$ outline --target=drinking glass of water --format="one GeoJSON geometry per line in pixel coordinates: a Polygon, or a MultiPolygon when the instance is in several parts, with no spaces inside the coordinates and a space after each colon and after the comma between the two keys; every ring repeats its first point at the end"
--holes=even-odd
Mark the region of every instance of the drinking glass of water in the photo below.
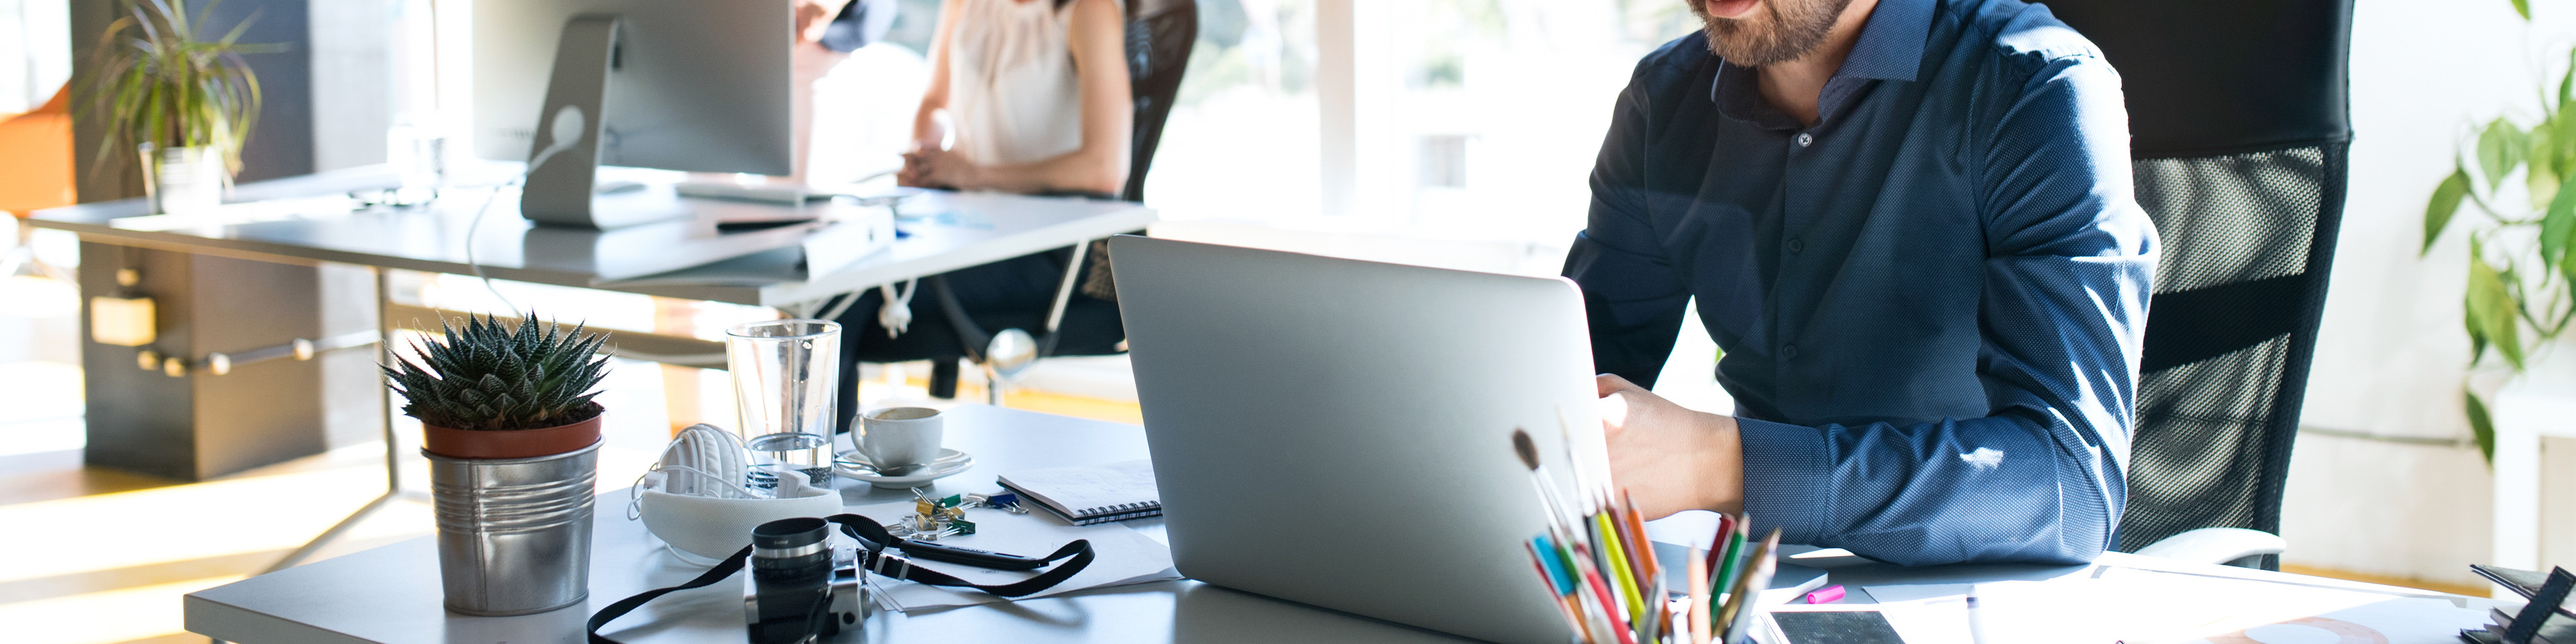
{"type": "Polygon", "coordinates": [[[736,429],[751,453],[752,466],[782,472],[804,472],[815,486],[829,486],[832,474],[831,434],[836,425],[836,394],[838,385],[840,325],[826,320],[788,319],[737,324],[726,332],[727,357],[737,399],[738,421],[736,429]]]}

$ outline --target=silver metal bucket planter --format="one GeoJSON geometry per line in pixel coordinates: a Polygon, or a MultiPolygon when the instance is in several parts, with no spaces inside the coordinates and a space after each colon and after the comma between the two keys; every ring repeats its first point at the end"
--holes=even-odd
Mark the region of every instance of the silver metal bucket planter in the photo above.
{"type": "Polygon", "coordinates": [[[582,449],[539,457],[504,459],[453,458],[422,450],[430,462],[445,606],[453,612],[481,616],[507,616],[544,612],[582,603],[587,597],[598,441],[582,449]]]}

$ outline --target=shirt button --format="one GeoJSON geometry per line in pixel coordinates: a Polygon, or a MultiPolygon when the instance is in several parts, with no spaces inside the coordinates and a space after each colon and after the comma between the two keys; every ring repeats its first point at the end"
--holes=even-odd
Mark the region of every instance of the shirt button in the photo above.
{"type": "Polygon", "coordinates": [[[1811,145],[1814,139],[1811,133],[1806,133],[1802,132],[1797,135],[1795,140],[1798,146],[1803,148],[1811,145]]]}
{"type": "Polygon", "coordinates": [[[1782,359],[1794,360],[1800,354],[1798,349],[1794,344],[1784,345],[1781,353],[1782,359]]]}
{"type": "Polygon", "coordinates": [[[1804,243],[1802,238],[1793,237],[1786,241],[1786,249],[1791,254],[1798,254],[1802,253],[1804,247],[1804,243]]]}

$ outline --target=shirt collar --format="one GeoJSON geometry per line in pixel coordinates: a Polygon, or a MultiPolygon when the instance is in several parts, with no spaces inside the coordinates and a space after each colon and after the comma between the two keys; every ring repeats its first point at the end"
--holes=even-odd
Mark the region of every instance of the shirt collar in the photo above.
{"type": "Polygon", "coordinates": [[[1879,0],[1852,51],[1835,76],[1888,80],[1912,81],[1916,79],[1927,38],[1935,0],[1879,0]]]}
{"type": "MultiPolygon", "coordinates": [[[[1834,76],[1836,80],[1848,78],[1911,81],[1916,79],[1934,10],[1935,0],[1879,0],[1852,50],[1834,76]]],[[[1722,106],[1730,104],[1724,95],[1730,89],[1724,73],[1735,65],[1721,61],[1718,82],[1712,83],[1711,99],[1722,106]]]]}

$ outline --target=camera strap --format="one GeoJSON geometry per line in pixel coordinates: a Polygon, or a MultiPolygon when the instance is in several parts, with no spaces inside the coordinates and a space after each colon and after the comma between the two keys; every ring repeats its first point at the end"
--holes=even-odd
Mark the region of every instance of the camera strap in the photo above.
{"type": "Polygon", "coordinates": [[[1028,579],[1008,584],[980,585],[937,571],[914,566],[906,559],[883,554],[885,549],[903,550],[909,541],[891,534],[880,524],[861,515],[839,514],[825,519],[841,526],[844,533],[867,544],[859,563],[862,569],[886,576],[935,586],[969,588],[1002,597],[1021,597],[1054,587],[1087,567],[1096,557],[1088,540],[1073,540],[1040,560],[1048,562],[1064,561],[1060,565],[1028,579]]]}
{"type": "MultiPolygon", "coordinates": [[[[1041,560],[1049,562],[1064,561],[1052,569],[1023,581],[997,585],[980,585],[937,571],[911,565],[908,559],[884,554],[887,548],[901,550],[907,541],[891,534],[880,524],[864,516],[852,514],[838,514],[824,519],[841,526],[844,533],[863,542],[858,566],[865,571],[933,586],[968,588],[1007,598],[1021,597],[1054,587],[1087,567],[1097,557],[1087,540],[1074,540],[1041,560]]],[[[598,611],[587,622],[588,644],[622,644],[599,634],[600,627],[667,593],[708,586],[730,577],[745,568],[753,548],[747,545],[697,577],[676,586],[655,589],[622,599],[598,611]]]]}
{"type": "Polygon", "coordinates": [[[743,548],[697,577],[676,586],[654,589],[615,602],[595,613],[587,622],[588,644],[623,644],[598,634],[601,627],[650,601],[668,593],[707,586],[730,577],[744,568],[753,548],[747,544],[743,548]]]}

